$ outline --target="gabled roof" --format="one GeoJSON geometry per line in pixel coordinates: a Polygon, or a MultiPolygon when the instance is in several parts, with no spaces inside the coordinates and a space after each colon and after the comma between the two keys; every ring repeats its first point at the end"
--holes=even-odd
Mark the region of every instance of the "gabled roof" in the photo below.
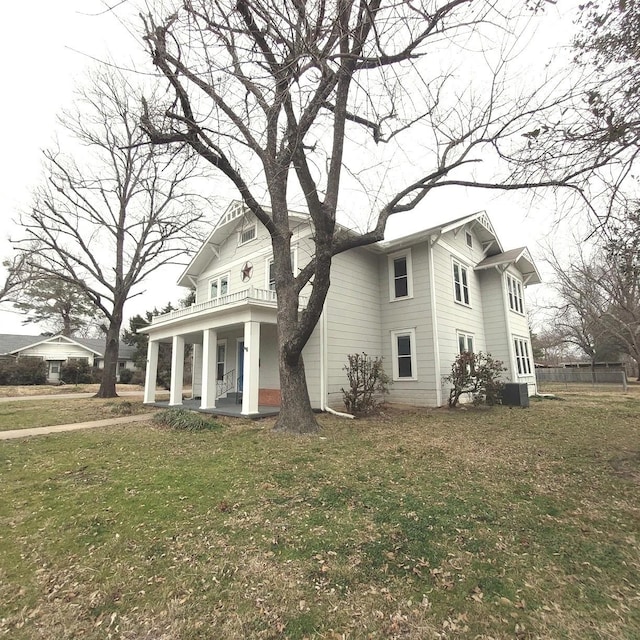
{"type": "MultiPolygon", "coordinates": [[[[0,334],[0,355],[17,355],[24,350],[47,343],[63,342],[81,347],[91,352],[98,357],[103,357],[105,348],[105,340],[100,338],[72,338],[60,335],[48,336],[32,336],[9,334],[0,334]]],[[[119,351],[119,359],[131,359],[135,351],[135,347],[121,343],[119,351]]]]}
{"type": "MultiPolygon", "coordinates": [[[[233,232],[241,218],[249,214],[249,209],[240,201],[232,201],[218,221],[209,235],[181,275],[178,280],[177,285],[192,287],[194,283],[192,279],[196,278],[218,252],[219,248],[233,232]]],[[[290,218],[302,220],[309,220],[309,215],[299,212],[289,211],[290,218]]],[[[269,213],[270,207],[262,207],[269,213]]]]}
{"type": "Polygon", "coordinates": [[[486,258],[476,265],[475,270],[479,271],[494,268],[505,268],[512,264],[522,273],[525,284],[538,284],[542,282],[540,275],[527,248],[521,247],[497,254],[486,258]]]}
{"type": "Polygon", "coordinates": [[[470,224],[489,255],[500,253],[504,250],[486,212],[480,211],[469,215],[463,216],[415,233],[388,241],[377,242],[377,247],[384,252],[391,250],[398,249],[426,240],[434,236],[439,236],[470,224]]]}

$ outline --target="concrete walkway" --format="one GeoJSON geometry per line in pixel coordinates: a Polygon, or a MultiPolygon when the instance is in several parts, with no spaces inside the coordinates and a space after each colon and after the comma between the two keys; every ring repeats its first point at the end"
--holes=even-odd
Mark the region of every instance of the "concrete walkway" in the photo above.
{"type": "MultiPolygon", "coordinates": [[[[67,393],[53,394],[31,395],[4,397],[0,397],[0,403],[20,401],[39,400],[73,399],[87,398],[91,398],[95,396],[96,392],[84,392],[80,393],[67,393]]],[[[144,391],[140,390],[138,391],[129,391],[119,392],[117,397],[112,400],[116,400],[119,398],[136,396],[140,397],[144,395],[144,391]]],[[[168,391],[160,390],[156,391],[156,395],[168,394],[168,391]]]]}
{"type": "Polygon", "coordinates": [[[155,413],[144,413],[135,415],[115,418],[111,418],[93,421],[50,426],[12,430],[0,431],[0,440],[6,440],[20,438],[24,438],[33,436],[63,432],[96,428],[107,426],[118,425],[148,420],[150,420],[155,413]]]}

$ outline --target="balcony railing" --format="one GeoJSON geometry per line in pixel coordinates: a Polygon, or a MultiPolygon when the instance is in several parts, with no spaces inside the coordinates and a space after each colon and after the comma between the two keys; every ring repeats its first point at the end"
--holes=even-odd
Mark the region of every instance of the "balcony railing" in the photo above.
{"type": "MultiPolygon", "coordinates": [[[[277,299],[275,291],[252,287],[243,290],[228,294],[200,303],[195,304],[185,308],[175,310],[168,313],[156,316],[152,320],[152,324],[178,319],[194,315],[202,312],[244,303],[253,303],[273,307],[277,307],[277,299]]],[[[305,308],[308,301],[307,297],[300,296],[299,301],[300,310],[305,308]]]]}

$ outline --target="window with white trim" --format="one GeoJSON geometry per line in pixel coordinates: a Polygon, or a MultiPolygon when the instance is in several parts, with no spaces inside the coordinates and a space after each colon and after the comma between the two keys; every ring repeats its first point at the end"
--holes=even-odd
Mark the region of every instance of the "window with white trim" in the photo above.
{"type": "Polygon", "coordinates": [[[516,278],[510,274],[507,274],[507,289],[510,309],[520,314],[524,314],[524,300],[522,283],[516,278]]]}
{"type": "Polygon", "coordinates": [[[226,341],[217,343],[216,356],[216,380],[220,381],[224,379],[225,372],[226,352],[226,341]]]}
{"type": "MultiPolygon", "coordinates": [[[[275,280],[274,259],[275,258],[271,257],[267,259],[266,274],[266,288],[272,291],[275,291],[275,280]]],[[[294,275],[297,270],[297,252],[295,248],[291,250],[290,258],[294,275]]]]}
{"type": "Polygon", "coordinates": [[[242,229],[239,235],[239,245],[245,244],[253,240],[257,237],[257,223],[242,229]]]}
{"type": "Polygon", "coordinates": [[[453,261],[454,298],[456,302],[466,305],[470,305],[468,275],[468,269],[458,261],[454,260],[453,261]]]}
{"type": "Polygon", "coordinates": [[[468,231],[466,231],[465,234],[466,239],[466,243],[468,247],[473,248],[473,238],[472,234],[468,231]]]}
{"type": "Polygon", "coordinates": [[[413,297],[412,278],[412,271],[411,250],[400,253],[393,254],[388,257],[390,300],[398,300],[413,297]]]}
{"type": "Polygon", "coordinates": [[[210,294],[209,297],[211,300],[219,298],[225,295],[229,292],[229,273],[220,275],[210,280],[209,289],[210,294]]]}
{"type": "Polygon", "coordinates": [[[393,379],[398,381],[403,380],[417,380],[416,350],[415,329],[398,330],[391,333],[392,341],[393,371],[393,379]]]}
{"type": "Polygon", "coordinates": [[[531,375],[532,369],[530,355],[529,341],[527,339],[515,337],[514,339],[514,343],[517,371],[518,375],[531,375]]]}
{"type": "Polygon", "coordinates": [[[458,346],[458,354],[465,352],[472,353],[474,352],[474,338],[473,334],[466,333],[462,332],[457,332],[458,346]]]}

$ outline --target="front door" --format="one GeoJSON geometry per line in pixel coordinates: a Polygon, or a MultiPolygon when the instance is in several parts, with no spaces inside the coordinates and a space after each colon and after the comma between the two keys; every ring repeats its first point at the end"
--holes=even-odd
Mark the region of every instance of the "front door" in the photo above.
{"type": "Polygon", "coordinates": [[[48,361],[48,382],[59,382],[60,378],[60,369],[62,362],[60,361],[48,361]]]}
{"type": "Polygon", "coordinates": [[[237,344],[237,373],[238,371],[237,389],[238,393],[243,391],[243,384],[244,362],[244,340],[239,340],[237,344]]]}

